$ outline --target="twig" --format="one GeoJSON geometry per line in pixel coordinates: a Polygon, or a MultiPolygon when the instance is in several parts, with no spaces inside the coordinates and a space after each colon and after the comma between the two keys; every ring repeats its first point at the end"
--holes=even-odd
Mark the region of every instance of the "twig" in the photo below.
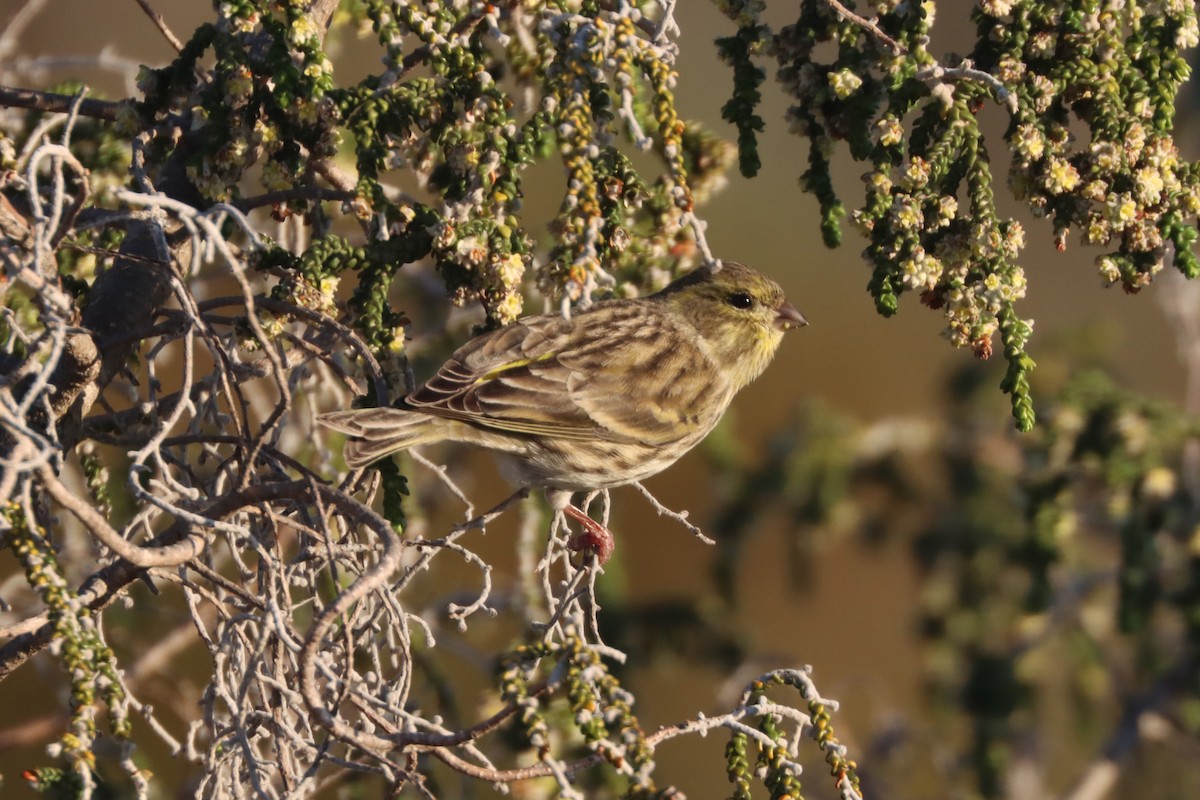
{"type": "Polygon", "coordinates": [[[1010,113],[1016,114],[1019,109],[1019,101],[1016,95],[1008,90],[1000,80],[990,73],[975,68],[970,60],[965,60],[955,67],[946,67],[936,64],[919,70],[916,74],[917,79],[927,83],[942,83],[955,80],[969,80],[985,84],[991,88],[997,100],[1006,106],[1010,113]]]}
{"type": "MultiPolygon", "coordinates": [[[[210,519],[218,519],[234,514],[246,506],[286,499],[299,499],[308,491],[308,485],[303,480],[252,486],[246,490],[230,492],[214,500],[199,513],[210,519]]],[[[78,594],[79,604],[95,612],[106,607],[121,594],[124,588],[144,574],[144,570],[126,561],[121,561],[104,567],[85,580],[78,594]]],[[[39,625],[36,629],[18,636],[0,647],[0,681],[29,658],[46,647],[54,630],[47,613],[41,613],[22,624],[27,629],[36,621],[39,625]]],[[[146,547],[159,547],[180,541],[189,531],[188,523],[178,521],[148,542],[146,547]]]]}
{"type": "Polygon", "coordinates": [[[1186,676],[1193,674],[1195,667],[1194,659],[1184,658],[1172,669],[1148,688],[1128,700],[1112,735],[1105,744],[1101,753],[1088,767],[1064,796],[1062,800],[1101,800],[1108,797],[1120,776],[1121,764],[1143,739],[1143,721],[1147,715],[1154,713],[1178,688],[1178,683],[1186,676]]]}
{"type": "Polygon", "coordinates": [[[43,465],[39,470],[39,476],[47,492],[61,505],[75,516],[109,549],[136,567],[173,567],[184,563],[198,555],[204,546],[204,540],[196,534],[190,534],[182,541],[156,547],[140,547],[126,540],[87,502],[63,485],[48,465],[43,465]]]}
{"type": "Polygon", "coordinates": [[[665,516],[676,521],[685,527],[698,539],[702,542],[709,545],[716,545],[715,541],[703,533],[700,528],[689,521],[687,511],[678,512],[668,508],[664,505],[640,482],[634,482],[630,484],[637,489],[654,507],[660,516],[665,516]]]}
{"type": "Polygon", "coordinates": [[[528,497],[530,492],[529,488],[521,488],[488,511],[472,519],[458,525],[451,532],[456,534],[476,528],[484,529],[489,522],[503,514],[511,505],[528,497]]]}
{"type": "MultiPolygon", "coordinates": [[[[916,75],[917,79],[927,83],[942,83],[955,80],[970,80],[985,84],[992,89],[998,101],[1006,106],[1011,113],[1017,113],[1019,105],[1018,99],[998,78],[982,70],[975,69],[969,60],[965,60],[957,67],[945,67],[936,63],[918,71],[916,75]]],[[[837,15],[863,29],[887,46],[898,56],[908,55],[910,50],[887,34],[873,21],[856,14],[837,0],[823,0],[837,15]]]]}
{"type": "Polygon", "coordinates": [[[173,48],[178,52],[182,52],[184,46],[183,42],[176,37],[169,27],[164,17],[157,10],[153,8],[148,0],[135,0],[138,4],[158,29],[173,48]]]}
{"type": "Polygon", "coordinates": [[[407,452],[412,459],[434,473],[442,484],[464,504],[465,508],[464,514],[468,521],[472,520],[474,515],[474,506],[464,492],[449,475],[445,466],[434,463],[424,456],[415,448],[411,448],[407,452]]]}
{"type": "Polygon", "coordinates": [[[891,49],[897,55],[908,55],[908,50],[903,45],[881,30],[876,23],[856,14],[837,0],[823,0],[827,5],[839,16],[861,28],[877,38],[891,49]]]}

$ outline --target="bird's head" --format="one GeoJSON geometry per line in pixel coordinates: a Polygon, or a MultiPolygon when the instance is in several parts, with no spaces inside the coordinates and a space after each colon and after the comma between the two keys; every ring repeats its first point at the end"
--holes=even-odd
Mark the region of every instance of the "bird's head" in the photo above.
{"type": "Polygon", "coordinates": [[[728,366],[736,390],[740,389],[762,373],[773,357],[785,331],[808,324],[805,318],[786,298],[782,287],[771,278],[741,263],[725,261],[714,267],[706,266],[693,271],[673,282],[660,293],[661,299],[693,325],[704,344],[710,348],[720,363],[728,366]]]}

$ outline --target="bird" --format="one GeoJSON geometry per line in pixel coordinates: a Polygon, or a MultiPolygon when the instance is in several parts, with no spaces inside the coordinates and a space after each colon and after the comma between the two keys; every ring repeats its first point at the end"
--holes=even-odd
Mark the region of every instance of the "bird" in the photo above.
{"type": "Polygon", "coordinates": [[[608,489],[639,481],[663,471],[701,441],[721,419],[736,394],[766,370],[787,331],[809,324],[773,278],[737,261],[713,261],[681,276],[656,293],[635,298],[605,300],[569,316],[554,314],[528,316],[481,334],[460,346],[425,384],[389,407],[344,410],[320,415],[318,422],[348,436],[343,453],[348,468],[356,469],[408,448],[443,441],[467,443],[499,455],[501,472],[525,490],[542,488],[552,508],[579,522],[583,533],[569,542],[573,548],[591,552],[602,565],[614,551],[612,532],[571,503],[574,493],[608,489]]]}

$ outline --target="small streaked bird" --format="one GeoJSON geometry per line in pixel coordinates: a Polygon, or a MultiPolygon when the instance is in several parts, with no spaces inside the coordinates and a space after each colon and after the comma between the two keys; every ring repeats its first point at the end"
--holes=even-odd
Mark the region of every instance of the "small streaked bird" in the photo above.
{"type": "Polygon", "coordinates": [[[735,394],[762,373],[773,357],[785,331],[808,324],[774,280],[744,264],[726,261],[695,269],[657,293],[641,298],[604,301],[567,319],[557,314],[526,317],[474,338],[458,349],[426,384],[391,407],[332,412],[318,418],[325,425],[350,436],[343,451],[349,468],[360,468],[400,450],[445,440],[470,444],[500,453],[502,471],[522,487],[544,489],[551,506],[579,522],[585,533],[571,545],[593,551],[602,564],[614,548],[610,532],[571,503],[573,493],[615,487],[644,479],[667,468],[708,434],[723,415],[735,394]]]}

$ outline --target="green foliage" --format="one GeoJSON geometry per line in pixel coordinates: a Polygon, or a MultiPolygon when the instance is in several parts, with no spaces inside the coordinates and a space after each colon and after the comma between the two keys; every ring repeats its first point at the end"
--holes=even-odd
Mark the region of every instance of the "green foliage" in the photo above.
{"type": "Polygon", "coordinates": [[[406,478],[401,474],[395,461],[391,459],[382,459],[375,464],[373,468],[379,472],[383,489],[382,510],[384,515],[393,525],[398,533],[402,533],[407,524],[402,498],[409,494],[406,478]]]}
{"type": "MultiPolygon", "coordinates": [[[[733,488],[719,534],[723,550],[716,578],[739,571],[749,535],[769,516],[780,515],[797,525],[792,548],[806,554],[818,537],[851,532],[873,542],[904,540],[922,580],[921,633],[928,695],[948,723],[963,714],[973,732],[968,755],[976,790],[983,797],[1004,796],[1014,746],[1045,720],[1037,705],[1064,674],[1079,700],[1080,725],[1095,726],[1103,716],[1116,714],[1128,688],[1171,687],[1182,707],[1200,704],[1200,687],[1190,668],[1200,650],[1200,561],[1195,548],[1200,512],[1189,492],[1186,447],[1200,431],[1198,424],[1173,406],[1124,391],[1099,371],[1079,371],[1041,410],[1041,423],[1031,435],[1016,437],[980,414],[985,376],[980,369],[965,370],[951,383],[943,422],[890,420],[863,427],[835,412],[816,407],[800,417],[792,430],[780,433],[759,469],[728,477],[733,488]]],[[[816,578],[797,570],[797,586],[816,578]]]]}
{"type": "Polygon", "coordinates": [[[988,358],[998,330],[1009,369],[1000,387],[1011,396],[1017,428],[1028,432],[1035,421],[1027,376],[1034,365],[1025,348],[1032,323],[1019,318],[1015,304],[1025,296],[1027,280],[1016,258],[1025,241],[1020,223],[998,215],[993,196],[994,180],[978,114],[991,101],[1009,114],[1004,139],[1015,154],[1007,181],[1013,195],[1053,224],[1057,247],[1064,249],[1071,230],[1079,231],[1083,243],[1114,248],[1096,259],[1103,280],[1136,292],[1164,267],[1171,243],[1176,267],[1190,277],[1200,269],[1193,250],[1200,199],[1197,166],[1181,158],[1172,137],[1175,99],[1190,70],[1182,53],[1200,39],[1193,3],[1171,3],[1151,12],[1141,3],[1110,4],[1087,0],[1047,2],[980,2],[971,13],[979,34],[973,51],[958,63],[940,64],[928,49],[937,3],[874,2],[856,19],[823,0],[804,0],[796,23],[774,31],[761,24],[762,3],[717,3],[739,23],[738,37],[720,40],[723,56],[735,66],[735,92],[725,114],[737,125],[744,164],[757,162],[757,84],[751,85],[750,52],[771,52],[778,63],[778,79],[792,102],[788,115],[792,130],[809,140],[809,166],[800,183],[820,201],[823,237],[828,246],[839,244],[843,209],[830,176],[830,156],[843,140],[853,159],[870,162],[864,202],[850,216],[869,241],[864,254],[873,269],[868,286],[880,315],[894,315],[904,292],[917,292],[921,303],[945,314],[950,342],[988,358]]]}
{"type": "Polygon", "coordinates": [[[13,552],[25,573],[28,584],[41,596],[53,625],[58,658],[70,680],[70,729],[62,735],[57,748],[71,767],[69,774],[52,767],[34,770],[30,779],[43,791],[52,794],[63,787],[90,785],[97,758],[93,750],[98,734],[96,719],[99,700],[106,705],[113,734],[127,740],[132,732],[125,695],[114,653],[103,640],[96,622],[68,586],[54,549],[41,530],[30,527],[25,511],[16,503],[10,503],[3,508],[4,546],[13,552]]]}
{"type": "MultiPolygon", "coordinates": [[[[136,107],[151,143],[150,175],[175,152],[185,153],[187,177],[207,201],[237,200],[245,190],[244,174],[256,163],[263,188],[277,195],[276,214],[315,214],[315,203],[306,189],[348,133],[354,151],[357,180],[349,206],[368,234],[368,243],[355,262],[373,264],[362,272],[354,306],[362,312],[357,326],[377,349],[390,343],[403,317],[384,308],[390,279],[399,265],[431,255],[456,303],[482,302],[492,326],[516,319],[523,305],[522,281],[532,264],[531,239],[521,215],[523,171],[557,152],[568,175],[567,191],[553,228],[556,244],[536,278],[544,294],[587,302],[598,288],[610,288],[615,274],[637,286],[653,286],[676,269],[676,241],[687,238],[693,196],[728,164],[708,136],[691,134],[673,108],[674,72],[626,15],[602,11],[546,17],[555,21],[518,34],[508,28],[516,19],[487,17],[480,5],[400,4],[371,0],[356,4],[350,12],[369,23],[384,51],[385,71],[349,86],[334,88],[333,67],[302,8],[249,0],[221,5],[226,21],[200,27],[173,64],[158,70],[143,69],[140,84],[146,96],[136,107]],[[665,171],[653,181],[646,180],[613,142],[622,129],[637,148],[657,151],[665,171]],[[400,169],[412,174],[437,201],[427,205],[389,198],[383,183],[400,169]],[[186,141],[168,135],[176,115],[190,115],[193,121],[186,141]],[[197,81],[200,58],[210,52],[216,59],[213,81],[197,81]],[[500,44],[517,86],[497,82],[503,71],[494,43],[500,44]],[[530,91],[540,100],[524,119],[517,93],[530,91]],[[408,239],[403,253],[372,251],[376,243],[408,239]],[[413,74],[419,64],[429,65],[428,73],[413,74]]],[[[330,249],[318,238],[302,262],[332,278],[352,262],[325,259],[330,249]]]]}
{"type": "Polygon", "coordinates": [[[725,751],[727,762],[726,770],[730,782],[734,784],[734,789],[730,796],[731,800],[751,800],[751,772],[747,753],[748,737],[743,733],[738,732],[732,735],[725,751]]]}
{"type": "Polygon", "coordinates": [[[755,113],[761,98],[759,87],[766,78],[765,71],[754,64],[750,58],[752,53],[761,46],[765,29],[758,26],[740,27],[734,36],[717,39],[716,43],[722,59],[732,67],[734,83],[733,96],[722,109],[722,117],[736,125],[738,132],[739,167],[742,175],[748,178],[756,176],[761,166],[761,161],[759,157],[757,133],[762,131],[765,126],[763,119],[755,113]]]}
{"type": "Polygon", "coordinates": [[[539,641],[517,647],[502,659],[501,689],[503,700],[522,708],[518,720],[526,746],[534,749],[540,760],[545,761],[551,754],[552,730],[562,728],[546,718],[556,700],[561,700],[571,715],[571,725],[589,749],[602,755],[618,772],[629,775],[630,780],[623,798],[656,797],[656,790],[651,775],[653,768],[653,750],[646,742],[646,736],[632,710],[633,697],[608,670],[604,662],[592,647],[575,635],[561,642],[539,641]],[[552,672],[554,677],[543,677],[535,690],[535,675],[552,672]]]}

